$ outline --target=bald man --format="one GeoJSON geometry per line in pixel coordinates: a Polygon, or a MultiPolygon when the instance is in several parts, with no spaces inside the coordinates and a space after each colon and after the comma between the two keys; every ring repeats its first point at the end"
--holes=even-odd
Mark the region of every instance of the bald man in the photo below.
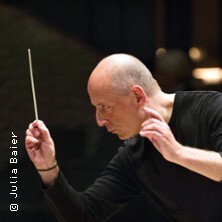
{"type": "Polygon", "coordinates": [[[103,59],[91,73],[88,83],[88,91],[91,102],[96,110],[96,121],[99,126],[105,126],[108,132],[115,134],[125,142],[98,179],[85,191],[80,193],[70,186],[58,166],[55,157],[55,147],[48,129],[42,121],[36,121],[30,124],[26,134],[26,148],[30,158],[37,170],[45,187],[44,193],[51,208],[59,221],[103,221],[110,217],[140,195],[144,195],[152,201],[165,215],[171,221],[188,222],[207,222],[212,221],[217,222],[222,221],[222,157],[222,94],[218,92],[197,91],[187,92],[178,92],[174,94],[167,94],[162,91],[158,84],[144,64],[135,57],[124,54],[114,54],[103,59]]]}

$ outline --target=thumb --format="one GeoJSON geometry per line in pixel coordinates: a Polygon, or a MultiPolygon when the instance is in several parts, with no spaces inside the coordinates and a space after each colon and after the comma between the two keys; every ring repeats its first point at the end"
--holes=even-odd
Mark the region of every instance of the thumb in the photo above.
{"type": "Polygon", "coordinates": [[[37,128],[41,135],[41,138],[46,139],[52,138],[51,137],[50,133],[48,129],[44,123],[43,121],[39,120],[38,120],[34,122],[33,125],[36,129],[37,128]]]}

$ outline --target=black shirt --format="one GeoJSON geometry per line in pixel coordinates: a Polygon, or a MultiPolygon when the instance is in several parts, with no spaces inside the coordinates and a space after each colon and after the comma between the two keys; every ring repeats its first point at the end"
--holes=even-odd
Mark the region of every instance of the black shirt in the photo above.
{"type": "MultiPolygon", "coordinates": [[[[114,214],[139,195],[143,194],[153,202],[166,216],[170,221],[189,222],[222,222],[222,184],[209,179],[176,164],[169,162],[163,158],[161,154],[155,149],[150,141],[137,135],[133,138],[126,140],[123,147],[120,147],[117,154],[111,161],[102,173],[100,177],[85,192],[78,192],[71,187],[67,182],[61,172],[60,173],[54,186],[44,191],[46,197],[51,207],[57,218],[61,221],[103,221],[114,214]]],[[[195,92],[179,92],[176,94],[172,116],[170,120],[169,125],[177,141],[184,145],[205,149],[213,150],[222,153],[222,94],[215,92],[195,92]]]]}

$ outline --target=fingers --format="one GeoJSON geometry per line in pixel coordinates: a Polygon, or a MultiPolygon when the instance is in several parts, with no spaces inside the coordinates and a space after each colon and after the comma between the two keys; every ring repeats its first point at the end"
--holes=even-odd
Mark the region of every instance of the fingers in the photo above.
{"type": "Polygon", "coordinates": [[[165,122],[163,122],[157,119],[153,118],[150,118],[148,119],[142,123],[141,128],[141,130],[146,130],[150,129],[154,127],[156,127],[160,125],[161,126],[165,125],[165,122]]]}
{"type": "Polygon", "coordinates": [[[141,108],[143,109],[145,113],[148,118],[153,118],[157,119],[161,121],[164,121],[163,117],[156,111],[152,109],[145,106],[141,108]]]}
{"type": "Polygon", "coordinates": [[[39,120],[34,122],[34,127],[37,127],[38,128],[40,132],[42,137],[47,138],[51,137],[50,134],[49,130],[48,129],[44,123],[44,122],[39,120]]]}
{"type": "Polygon", "coordinates": [[[32,149],[35,148],[33,149],[38,149],[38,147],[40,143],[40,141],[34,137],[33,136],[27,135],[25,140],[25,144],[27,149],[32,149]]]}
{"type": "Polygon", "coordinates": [[[159,132],[153,131],[141,131],[139,132],[140,136],[148,138],[151,142],[157,141],[158,139],[162,137],[162,136],[159,132]]]}
{"type": "Polygon", "coordinates": [[[43,122],[44,121],[39,120],[35,120],[33,123],[29,124],[29,127],[27,131],[27,135],[31,135],[37,138],[38,138],[42,137],[40,138],[47,139],[49,136],[50,138],[50,134],[49,131],[43,122]]]}
{"type": "Polygon", "coordinates": [[[147,107],[144,107],[142,108],[146,114],[147,118],[148,119],[144,121],[141,126],[140,135],[148,135],[159,136],[163,134],[167,131],[169,127],[168,126],[161,115],[156,111],[147,107]]]}
{"type": "Polygon", "coordinates": [[[149,119],[142,124],[140,132],[145,133],[145,132],[150,134],[154,134],[154,132],[156,136],[164,135],[168,135],[169,131],[170,133],[170,129],[169,126],[164,122],[162,122],[156,119],[150,118],[152,119],[149,119]]]}
{"type": "Polygon", "coordinates": [[[149,138],[151,141],[153,138],[158,139],[156,138],[163,136],[164,134],[163,129],[164,128],[159,125],[160,124],[153,123],[146,125],[145,126],[141,128],[140,132],[139,132],[141,136],[149,138]]]}
{"type": "Polygon", "coordinates": [[[45,125],[41,120],[37,120],[39,121],[35,121],[32,123],[30,123],[28,128],[26,132],[26,137],[25,142],[27,149],[31,149],[33,148],[38,149],[39,145],[40,145],[41,141],[46,142],[50,141],[51,137],[49,131],[45,125]]]}
{"type": "Polygon", "coordinates": [[[170,129],[168,125],[165,121],[160,121],[162,120],[152,117],[149,118],[149,119],[142,123],[141,128],[140,132],[139,132],[142,137],[147,137],[151,142],[155,143],[164,138],[168,137],[170,133],[170,129]]]}

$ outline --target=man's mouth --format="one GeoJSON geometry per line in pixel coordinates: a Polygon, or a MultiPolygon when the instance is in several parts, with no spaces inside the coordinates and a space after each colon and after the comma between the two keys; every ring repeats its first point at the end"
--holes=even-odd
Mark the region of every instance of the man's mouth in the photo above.
{"type": "Polygon", "coordinates": [[[112,130],[108,129],[108,132],[114,134],[116,130],[114,129],[110,129],[112,130]]]}

